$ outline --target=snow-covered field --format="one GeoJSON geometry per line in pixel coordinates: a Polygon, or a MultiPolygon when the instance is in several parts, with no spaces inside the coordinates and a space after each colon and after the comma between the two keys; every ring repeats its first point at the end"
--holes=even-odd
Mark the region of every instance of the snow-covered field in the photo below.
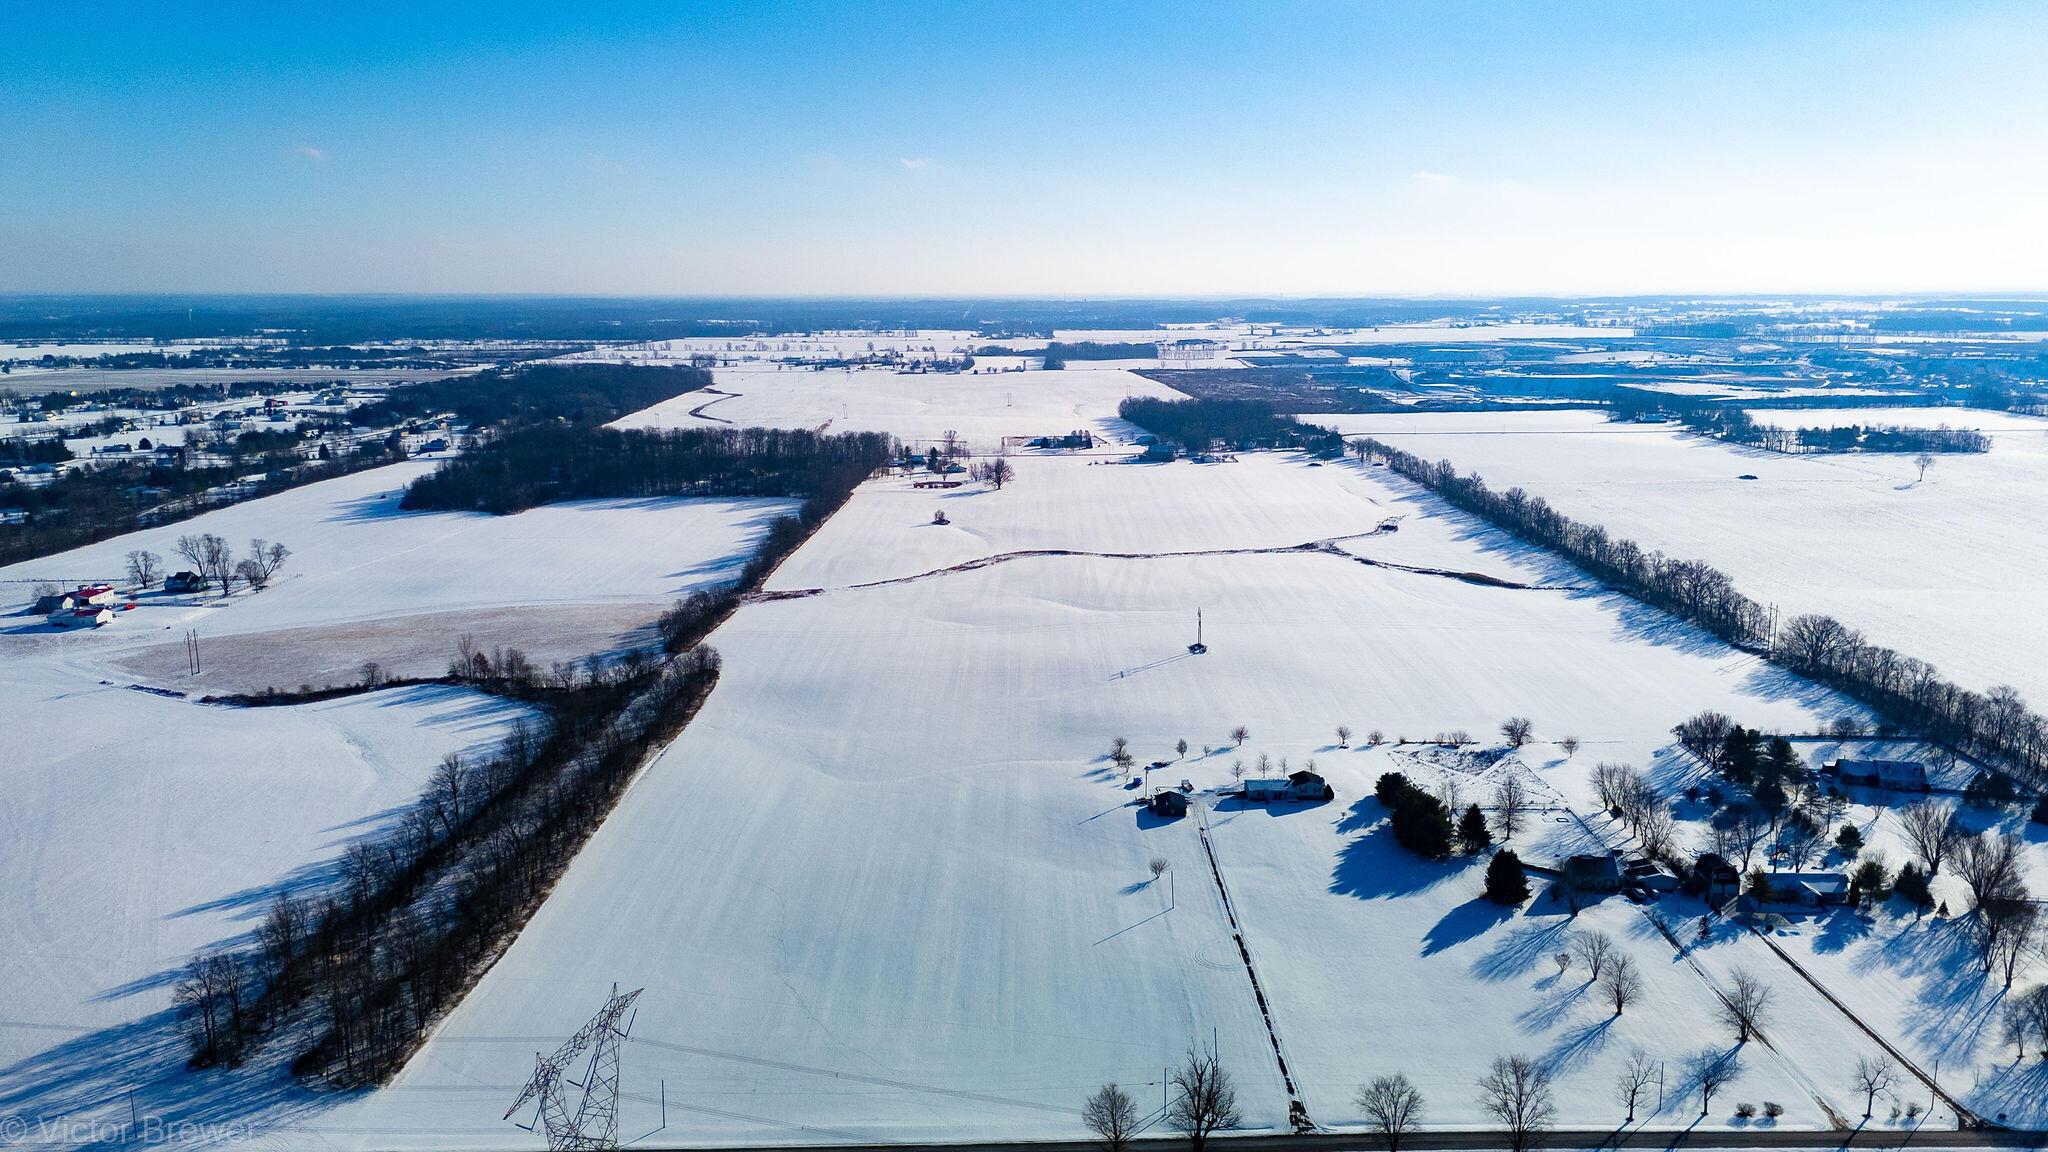
{"type": "Polygon", "coordinates": [[[1067,370],[993,373],[903,373],[879,369],[738,368],[714,371],[716,395],[703,391],[686,394],[617,421],[620,427],[719,427],[724,425],[823,428],[829,431],[885,431],[911,442],[933,442],[949,430],[957,431],[976,451],[993,450],[1005,436],[1062,435],[1077,428],[1124,435],[1135,430],[1116,417],[1118,403],[1127,396],[1181,397],[1176,391],[1121,369],[1076,368],[1067,370]]]}
{"type": "Polygon", "coordinates": [[[1611,424],[1589,411],[1315,417],[1351,433],[1367,433],[1428,459],[1447,458],[1464,471],[1478,471],[1496,490],[1519,485],[1571,515],[1673,555],[1706,560],[1730,574],[1745,593],[1779,607],[1782,615],[1825,612],[1904,653],[1928,660],[1967,687],[2013,684],[2036,706],[2048,705],[2048,614],[2023,609],[2048,564],[2048,537],[2036,529],[2039,502],[2048,491],[2048,421],[1957,409],[1861,409],[1850,412],[1760,412],[1758,418],[1780,423],[1947,423],[1985,430],[1994,440],[1990,453],[1941,455],[1922,480],[1910,455],[1780,455],[1741,448],[1654,425],[1611,424]]]}
{"type": "MultiPolygon", "coordinates": [[[[1544,972],[1567,918],[1552,903],[1495,913],[1479,903],[1472,868],[1426,866],[1389,847],[1370,783],[1389,766],[1422,773],[1409,748],[1335,749],[1335,725],[1413,738],[1458,727],[1483,734],[1513,711],[1536,717],[1541,738],[1580,737],[1576,758],[1539,742],[1520,756],[1549,793],[1573,792],[1593,759],[1649,760],[1679,717],[1716,707],[1753,724],[1799,728],[1854,708],[1680,626],[1601,593],[1496,586],[1358,563],[1342,553],[1289,551],[1165,558],[1033,557],[858,590],[845,581],[1024,543],[1145,553],[1294,542],[1371,524],[1415,499],[1376,471],[1268,458],[1212,469],[1030,461],[1016,489],[954,501],[991,539],[926,554],[914,537],[935,530],[894,479],[872,482],[789,563],[777,585],[828,590],[744,607],[715,637],[726,672],[702,714],[635,787],[507,955],[390,1088],[307,1122],[297,1135],[352,1146],[404,1141],[475,1147],[517,1136],[496,1120],[548,1039],[573,1032],[613,984],[648,987],[628,1046],[624,1136],[650,1129],[664,1084],[672,1139],[697,1142],[1078,1136],[1080,1099],[1109,1078],[1156,1102],[1160,1070],[1193,1041],[1215,1041],[1240,1082],[1249,1127],[1282,1126],[1288,1102],[1192,818],[1161,822],[1138,811],[1103,755],[1115,734],[1201,791],[1220,863],[1304,1101],[1322,1125],[1359,1124],[1350,1090],[1372,1073],[1403,1069],[1422,1086],[1442,1127],[1479,1121],[1472,1083],[1495,1054],[1543,1057],[1559,1074],[1564,1124],[1611,1125],[1614,1067],[1638,1044],[1671,1063],[1672,1101],[1652,1124],[1691,1124],[1679,1065],[1706,1043],[1731,1046],[1711,1019],[1723,968],[1681,960],[1632,907],[1616,902],[1579,917],[1620,939],[1644,970],[1653,999],[1606,1025],[1588,992],[1544,972]],[[1250,810],[1223,796],[1233,761],[1317,759],[1339,794],[1327,805],[1250,810]],[[1188,654],[1194,608],[1206,609],[1208,655],[1188,654]],[[1091,525],[1122,484],[1129,520],[1091,525]],[[1173,867],[1153,883],[1144,862],[1157,853],[1173,867]],[[1240,750],[1225,735],[1240,722],[1252,735],[1240,750]]],[[[1850,1108],[1849,1068],[1870,1046],[1753,943],[1730,951],[1780,984],[1784,1016],[1701,1124],[1728,1127],[1737,1101],[1783,1103],[1785,1126],[1821,1127],[1850,1108]]],[[[1499,568],[1518,555],[1486,529],[1439,511],[1438,561],[1462,540],[1465,570],[1499,568]]],[[[1532,857],[1601,840],[1558,811],[1529,847],[1532,857]]],[[[1411,539],[1408,521],[1397,535],[1353,542],[1361,553],[1411,539]]]]}
{"type": "Polygon", "coordinates": [[[54,649],[90,655],[115,670],[195,692],[350,682],[364,660],[378,660],[391,674],[436,675],[444,668],[457,636],[472,632],[484,642],[520,646],[537,659],[571,659],[627,644],[674,597],[729,578],[770,522],[794,502],[762,499],[633,499],[569,502],[502,517],[473,513],[406,513],[396,507],[406,483],[433,465],[410,461],[326,481],[0,570],[0,599],[19,610],[42,579],[67,587],[92,579],[124,583],[125,555],[136,548],[158,552],[170,571],[184,565],[174,546],[180,535],[217,532],[241,552],[254,537],[285,543],[293,554],[273,586],[257,594],[239,590],[233,597],[144,595],[113,624],[92,633],[55,633],[34,616],[0,617],[0,653],[54,649]],[[204,671],[187,677],[182,639],[187,628],[200,633],[204,671]]]}
{"type": "Polygon", "coordinates": [[[276,893],[307,893],[331,881],[333,861],[355,839],[376,834],[417,798],[439,757],[494,743],[527,709],[467,690],[432,685],[296,707],[237,709],[206,706],[113,686],[47,655],[0,662],[0,919],[0,1116],[55,1116],[135,1089],[152,1110],[166,1106],[157,1080],[182,1064],[182,1039],[167,1012],[173,986],[189,956],[214,945],[246,943],[276,893]]]}

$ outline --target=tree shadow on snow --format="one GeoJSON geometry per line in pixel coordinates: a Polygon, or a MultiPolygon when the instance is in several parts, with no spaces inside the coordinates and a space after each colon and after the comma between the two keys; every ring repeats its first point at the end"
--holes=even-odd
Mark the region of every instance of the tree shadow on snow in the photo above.
{"type": "Polygon", "coordinates": [[[170,1134],[200,1130],[248,1139],[271,1127],[304,1119],[346,1098],[316,1095],[297,1085],[282,1064],[293,1037],[279,1035],[250,1061],[237,1068],[196,1070],[187,1067],[190,1048],[174,1011],[166,1010],[129,1023],[82,1033],[0,1070],[0,1115],[23,1118],[34,1141],[46,1130],[55,1134],[54,1142],[73,1148],[127,1148],[148,1139],[151,1124],[170,1134]]]}
{"type": "Polygon", "coordinates": [[[1590,981],[1563,983],[1552,977],[1548,990],[1540,993],[1536,1002],[1516,1014],[1515,1019],[1519,1028],[1526,1033],[1544,1033],[1560,1025],[1587,996],[1593,987],[1590,981]]]}
{"type": "Polygon", "coordinates": [[[1347,842],[1338,855],[1329,889],[1333,893],[1366,900],[1399,897],[1422,892],[1466,870],[1463,865],[1424,860],[1409,852],[1395,841],[1390,824],[1383,822],[1362,835],[1347,842]]]}
{"type": "Polygon", "coordinates": [[[1570,919],[1561,917],[1545,922],[1525,917],[1522,923],[1502,934],[1489,951],[1473,963],[1471,971],[1475,977],[1491,982],[1499,982],[1526,974],[1564,948],[1570,935],[1570,919]]]}
{"type": "Polygon", "coordinates": [[[1607,1015],[1598,1020],[1569,1029],[1560,1035],[1555,1043],[1539,1057],[1537,1062],[1555,1077],[1572,1073],[1597,1056],[1605,1047],[1617,1017],[1607,1015]]]}
{"type": "Polygon", "coordinates": [[[1444,951],[1482,935],[1513,917],[1516,910],[1481,897],[1476,897],[1453,908],[1424,934],[1421,955],[1428,956],[1444,951]]]}

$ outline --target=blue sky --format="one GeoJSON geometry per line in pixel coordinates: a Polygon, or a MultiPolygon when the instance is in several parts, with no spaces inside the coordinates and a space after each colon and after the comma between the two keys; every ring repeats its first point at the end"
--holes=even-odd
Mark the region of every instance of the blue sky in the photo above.
{"type": "Polygon", "coordinates": [[[186,290],[820,294],[1476,294],[1530,292],[2048,290],[2048,14],[2030,4],[1285,4],[520,4],[247,4],[15,4],[0,20],[0,291],[186,290]]]}

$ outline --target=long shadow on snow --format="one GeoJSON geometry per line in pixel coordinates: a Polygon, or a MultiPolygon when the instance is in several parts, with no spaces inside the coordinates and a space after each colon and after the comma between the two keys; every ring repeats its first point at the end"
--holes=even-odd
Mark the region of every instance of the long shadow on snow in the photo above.
{"type": "Polygon", "coordinates": [[[1514,916],[1514,909],[1480,897],[1474,898],[1451,909],[1424,935],[1421,956],[1433,955],[1485,934],[1514,916]]]}
{"type": "Polygon", "coordinates": [[[1545,924],[1526,917],[1522,923],[1504,933],[1489,951],[1474,962],[1471,969],[1473,975],[1488,982],[1499,982],[1526,974],[1563,949],[1570,936],[1570,919],[1561,916],[1545,924]]]}
{"type": "Polygon", "coordinates": [[[1422,892],[1466,871],[1463,865],[1422,860],[1395,842],[1389,822],[1381,822],[1362,835],[1347,842],[1338,855],[1329,889],[1332,893],[1351,896],[1365,900],[1394,898],[1422,892]]]}
{"type": "Polygon", "coordinates": [[[175,1140],[186,1124],[209,1126],[209,1144],[316,1113],[340,1098],[323,1099],[299,1087],[284,1069],[262,1058],[236,1069],[193,1070],[185,1066],[190,1050],[174,1011],[168,1010],[128,1023],[84,1033],[0,1069],[0,1115],[22,1117],[30,1126],[28,1141],[42,1142],[46,1123],[54,1137],[47,1141],[73,1148],[123,1148],[142,1142],[153,1119],[175,1140]],[[131,1114],[142,1121],[141,1127],[129,1127],[131,1114]]]}

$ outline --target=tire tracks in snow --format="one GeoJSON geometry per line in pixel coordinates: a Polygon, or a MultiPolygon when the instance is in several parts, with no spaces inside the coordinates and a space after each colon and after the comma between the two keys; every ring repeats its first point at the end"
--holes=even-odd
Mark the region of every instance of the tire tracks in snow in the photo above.
{"type": "Polygon", "coordinates": [[[1266,993],[1261,983],[1233,902],[1228,891],[1210,834],[1207,806],[1197,804],[1197,831],[1240,958],[1249,978],[1289,1101],[1289,1122],[1298,1131],[1314,1127],[1291,1072],[1266,993]]]}

